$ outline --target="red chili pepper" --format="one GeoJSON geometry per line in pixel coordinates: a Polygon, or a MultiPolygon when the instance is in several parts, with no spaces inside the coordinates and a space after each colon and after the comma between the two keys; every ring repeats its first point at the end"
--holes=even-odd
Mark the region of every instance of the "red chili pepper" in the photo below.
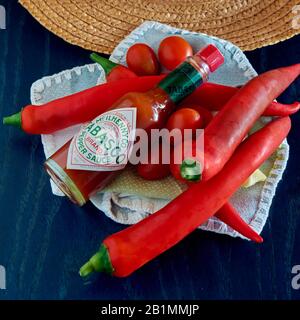
{"type": "MultiPolygon", "coordinates": [[[[41,106],[28,105],[19,112],[10,116],[2,118],[5,125],[13,125],[22,129],[29,134],[48,134],[65,128],[74,125],[90,121],[111,107],[120,97],[129,92],[145,92],[153,88],[166,75],[159,75],[160,76],[138,77],[129,79],[120,80],[96,86],[65,97],[51,101],[41,106]]],[[[203,106],[210,106],[207,102],[219,95],[223,97],[222,88],[217,94],[210,89],[217,85],[211,84],[204,84],[190,96],[189,102],[195,104],[199,104],[199,99],[200,93],[203,89],[203,97],[207,97],[203,106]]],[[[266,110],[268,114],[273,116],[292,113],[298,110],[300,104],[291,105],[291,107],[272,102],[271,106],[277,106],[266,110]]]]}
{"type": "MultiPolygon", "coordinates": [[[[239,233],[253,241],[260,243],[263,241],[262,237],[253,230],[251,228],[240,216],[236,209],[228,203],[227,203],[214,215],[235,230],[239,232],[239,233]]],[[[162,159],[162,152],[163,142],[160,146],[159,153],[149,154],[148,163],[141,163],[137,165],[137,172],[139,176],[145,179],[150,180],[155,180],[162,179],[166,177],[170,174],[170,166],[175,164],[163,164],[162,159]]],[[[209,119],[207,124],[209,123],[211,119],[209,119]]],[[[209,113],[209,110],[204,109],[209,113]]],[[[182,129],[186,129],[184,126],[182,129]]]]}
{"type": "Polygon", "coordinates": [[[291,104],[283,104],[276,102],[273,101],[266,109],[263,114],[263,116],[279,116],[283,117],[285,116],[289,116],[299,111],[300,107],[300,102],[295,102],[291,104]]]}
{"type": "MultiPolygon", "coordinates": [[[[234,151],[249,131],[255,122],[263,113],[269,104],[277,97],[297,78],[300,73],[300,64],[296,64],[291,66],[273,70],[264,73],[256,77],[250,81],[235,94],[217,114],[206,128],[204,132],[204,152],[205,160],[201,159],[196,159],[198,163],[195,167],[196,176],[203,180],[208,180],[220,171],[225,164],[230,158],[234,151]],[[200,177],[198,167],[203,164],[203,171],[200,177]]],[[[196,180],[191,173],[190,162],[189,158],[187,164],[184,159],[180,169],[182,178],[196,180]]],[[[193,147],[196,148],[196,143],[193,147]]],[[[192,151],[197,154],[195,150],[192,151]]]]}
{"type": "MultiPolygon", "coordinates": [[[[185,105],[190,103],[193,104],[200,104],[213,111],[218,111],[238,92],[239,88],[212,83],[207,82],[200,88],[182,102],[185,105]]],[[[128,68],[109,60],[94,53],[89,56],[93,61],[99,63],[103,68],[107,76],[107,82],[123,79],[137,77],[135,73],[128,68]]],[[[273,100],[263,114],[265,116],[288,116],[297,112],[300,108],[300,102],[295,102],[291,104],[281,104],[273,100]]]]}
{"type": "MultiPolygon", "coordinates": [[[[256,242],[260,243],[263,241],[262,237],[258,234],[242,219],[237,211],[233,206],[227,203],[214,215],[219,219],[244,236],[256,242]]],[[[210,111],[201,107],[197,105],[192,104],[192,105],[188,104],[188,108],[194,108],[201,113],[205,120],[205,127],[209,124],[213,117],[210,111]]],[[[172,169],[173,175],[176,179],[183,180],[180,175],[180,165],[176,164],[171,161],[169,168],[169,170],[172,169]],[[174,171],[176,171],[177,175],[174,174],[174,171]]],[[[175,147],[175,153],[178,153],[180,151],[176,149],[181,147],[181,154],[185,152],[182,143],[175,147]]],[[[182,129],[187,129],[183,125],[182,129]]],[[[182,107],[186,107],[184,103],[182,107]]],[[[194,143],[189,141],[188,143],[194,143]]],[[[170,157],[173,158],[173,156],[170,157]]]]}
{"type": "Polygon", "coordinates": [[[234,154],[221,171],[209,180],[194,184],[174,200],[157,212],[134,225],[106,238],[98,251],[80,270],[80,276],[86,276],[95,271],[101,272],[103,271],[119,277],[127,276],[148,262],[176,244],[189,234],[221,208],[248,177],[275,151],[286,136],[290,129],[290,119],[286,117],[275,120],[243,141],[234,154]]]}
{"type": "Polygon", "coordinates": [[[107,82],[109,82],[123,79],[127,79],[136,78],[137,76],[135,73],[128,68],[122,65],[113,62],[93,52],[90,56],[91,60],[101,65],[101,66],[104,70],[106,77],[107,82]]]}
{"type": "Polygon", "coordinates": [[[247,238],[258,243],[262,243],[263,242],[263,238],[248,225],[241,217],[238,211],[228,202],[220,209],[219,209],[215,215],[217,218],[225,223],[233,229],[241,234],[247,238]]]}
{"type": "Polygon", "coordinates": [[[126,79],[103,84],[50,102],[40,106],[29,105],[25,107],[19,112],[11,116],[3,118],[3,123],[7,125],[13,125],[22,128],[26,133],[33,134],[48,134],[61,129],[74,125],[90,121],[113,105],[113,103],[127,93],[136,91],[141,92],[145,92],[153,88],[164,76],[150,76],[148,77],[141,77],[133,78],[129,81],[126,79]]]}
{"type": "MultiPolygon", "coordinates": [[[[228,86],[221,85],[207,82],[202,87],[197,90],[191,95],[184,100],[183,104],[199,104],[212,111],[217,111],[221,110],[228,101],[238,92],[240,88],[228,86]]],[[[295,102],[291,104],[282,104],[275,101],[272,101],[262,115],[267,116],[288,116],[293,114],[297,112],[300,108],[300,102],[295,102]]]]}

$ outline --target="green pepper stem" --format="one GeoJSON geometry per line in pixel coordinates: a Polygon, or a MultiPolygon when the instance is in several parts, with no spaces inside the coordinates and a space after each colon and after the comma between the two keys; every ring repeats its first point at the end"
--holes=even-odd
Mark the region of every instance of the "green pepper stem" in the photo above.
{"type": "Polygon", "coordinates": [[[184,159],[181,165],[180,169],[181,177],[189,181],[199,181],[201,178],[201,165],[197,160],[191,159],[184,159]]]}
{"type": "Polygon", "coordinates": [[[90,56],[91,60],[101,65],[101,66],[104,70],[106,75],[108,75],[112,70],[114,68],[117,66],[118,66],[118,64],[111,61],[110,60],[103,57],[95,53],[91,53],[90,56]]]}
{"type": "Polygon", "coordinates": [[[19,112],[14,114],[10,116],[8,116],[3,118],[3,124],[6,125],[10,125],[15,126],[21,129],[22,125],[21,127],[21,112],[19,112]]]}
{"type": "Polygon", "coordinates": [[[110,260],[109,254],[107,248],[102,244],[98,252],[91,257],[89,261],[84,264],[80,269],[79,273],[81,277],[86,277],[90,275],[94,272],[105,272],[111,274],[112,274],[114,270],[110,260]]]}

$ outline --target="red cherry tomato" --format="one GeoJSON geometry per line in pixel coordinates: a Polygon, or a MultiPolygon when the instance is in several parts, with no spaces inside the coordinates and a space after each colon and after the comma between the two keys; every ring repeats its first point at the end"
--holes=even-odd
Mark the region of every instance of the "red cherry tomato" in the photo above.
{"type": "Polygon", "coordinates": [[[134,78],[138,77],[135,73],[126,67],[122,65],[118,65],[112,69],[106,77],[107,82],[117,81],[117,80],[134,78]]]}
{"type": "Polygon", "coordinates": [[[198,112],[202,120],[202,124],[201,128],[204,128],[209,124],[213,117],[212,112],[207,109],[199,105],[195,104],[185,104],[183,103],[180,105],[178,110],[189,108],[187,109],[192,109],[198,112]]]}
{"type": "Polygon", "coordinates": [[[126,59],[127,64],[130,70],[131,70],[136,74],[140,76],[153,75],[158,75],[160,71],[160,66],[157,58],[152,48],[145,44],[141,43],[137,43],[130,47],[127,52],[126,59]]]}
{"type": "Polygon", "coordinates": [[[156,150],[154,150],[148,154],[148,162],[147,164],[143,164],[141,163],[137,165],[137,172],[139,176],[147,180],[156,180],[164,178],[170,175],[170,170],[169,163],[165,164],[162,163],[162,144],[160,144],[159,147],[159,152],[156,150]]]}
{"type": "Polygon", "coordinates": [[[161,42],[159,46],[158,53],[159,60],[162,65],[169,70],[173,70],[189,56],[193,56],[193,50],[190,44],[185,40],[179,36],[171,36],[166,38],[161,42]]]}
{"type": "Polygon", "coordinates": [[[199,113],[199,112],[194,109],[188,108],[181,108],[174,112],[169,118],[166,125],[166,128],[170,131],[174,129],[180,129],[183,136],[184,132],[184,129],[190,129],[194,130],[202,128],[203,124],[203,119],[199,113]]]}
{"type": "Polygon", "coordinates": [[[169,164],[160,164],[162,163],[157,164],[153,164],[149,163],[150,164],[138,164],[137,169],[138,175],[143,178],[147,180],[157,180],[162,179],[170,175],[170,169],[169,164]]]}

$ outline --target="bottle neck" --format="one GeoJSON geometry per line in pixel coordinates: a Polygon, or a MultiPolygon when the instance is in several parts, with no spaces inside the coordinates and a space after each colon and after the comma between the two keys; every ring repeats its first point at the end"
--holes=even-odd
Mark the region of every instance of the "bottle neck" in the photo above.
{"type": "Polygon", "coordinates": [[[172,101],[176,104],[180,103],[183,99],[189,95],[204,82],[206,82],[208,78],[209,72],[209,68],[207,64],[202,60],[198,57],[190,57],[178,67],[167,75],[158,85],[158,87],[164,90],[169,96],[172,101]]]}

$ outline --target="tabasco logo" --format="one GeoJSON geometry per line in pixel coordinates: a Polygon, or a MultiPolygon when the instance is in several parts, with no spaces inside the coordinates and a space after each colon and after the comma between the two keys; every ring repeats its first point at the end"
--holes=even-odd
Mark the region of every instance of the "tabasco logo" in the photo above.
{"type": "Polygon", "coordinates": [[[69,148],[67,168],[71,169],[97,171],[113,171],[123,169],[126,165],[131,152],[135,136],[136,122],[136,108],[123,108],[109,111],[99,116],[87,125],[83,127],[77,135],[73,139],[69,148]]]}

